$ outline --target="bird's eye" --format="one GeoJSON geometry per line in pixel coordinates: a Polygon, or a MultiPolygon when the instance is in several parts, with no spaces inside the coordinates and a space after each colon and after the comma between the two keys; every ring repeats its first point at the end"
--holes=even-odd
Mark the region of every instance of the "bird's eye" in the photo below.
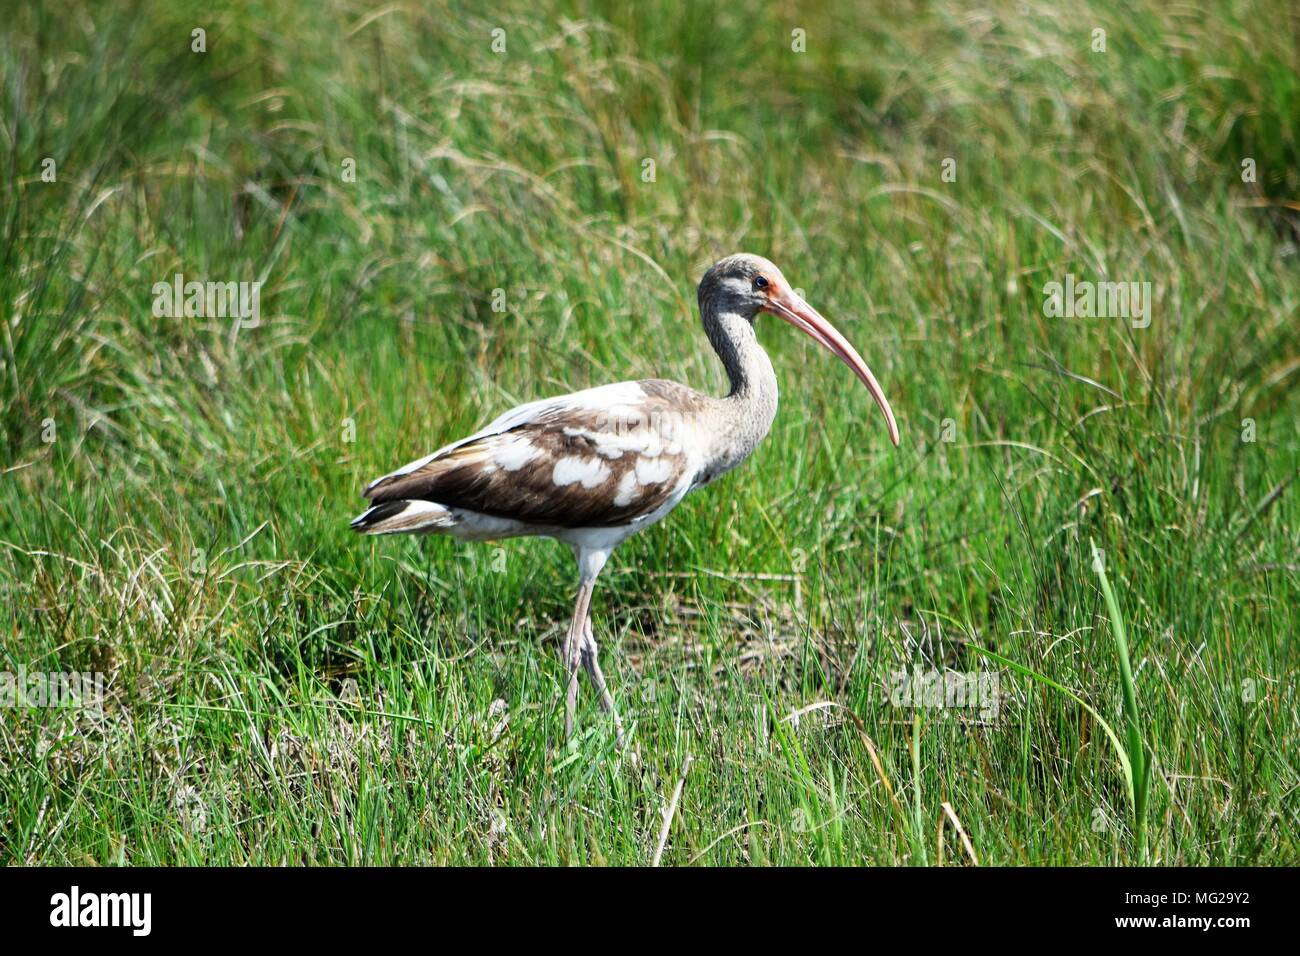
{"type": "Polygon", "coordinates": [[[768,285],[768,281],[763,275],[757,275],[753,281],[753,287],[756,289],[765,289],[768,285]]]}

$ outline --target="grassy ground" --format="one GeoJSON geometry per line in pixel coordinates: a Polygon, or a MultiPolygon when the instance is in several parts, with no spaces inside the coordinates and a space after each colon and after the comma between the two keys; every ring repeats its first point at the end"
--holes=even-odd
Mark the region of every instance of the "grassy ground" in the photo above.
{"type": "Polygon", "coordinates": [[[1300,862],[1299,528],[1300,336],[1296,203],[1300,196],[1300,19],[1288,2],[1222,3],[1210,14],[1164,4],[816,4],[779,14],[758,4],[493,3],[217,3],[45,3],[16,12],[0,40],[0,578],[4,670],[102,672],[108,684],[102,708],[0,709],[0,859],[39,863],[648,863],[686,756],[694,757],[662,859],[669,864],[1271,864],[1300,862]],[[444,540],[359,539],[347,530],[362,483],[524,400],[650,374],[720,391],[724,382],[694,315],[694,283],[711,259],[739,249],[767,254],[865,354],[898,411],[904,444],[894,451],[867,396],[844,367],[773,320],[760,325],[783,385],[775,430],[749,463],[615,554],[594,604],[607,672],[635,730],[641,768],[620,757],[585,685],[577,741],[562,741],[560,639],[575,585],[567,551],[546,540],[471,547],[444,540]],[[1151,282],[1151,323],[1046,316],[1042,287],[1066,277],[1151,282]],[[154,318],[154,282],[265,280],[257,328],[218,318],[154,318]],[[895,704],[903,668],[996,676],[997,713],[895,704]],[[1122,633],[1134,677],[1125,694],[1122,633]]]}

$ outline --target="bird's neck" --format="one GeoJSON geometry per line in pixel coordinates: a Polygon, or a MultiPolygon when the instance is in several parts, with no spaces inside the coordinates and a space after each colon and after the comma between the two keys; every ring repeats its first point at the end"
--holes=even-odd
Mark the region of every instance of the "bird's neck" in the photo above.
{"type": "Polygon", "coordinates": [[[717,403],[718,427],[714,429],[715,436],[713,452],[714,465],[722,472],[743,462],[769,431],[776,413],[778,398],[777,380],[769,357],[758,341],[752,323],[741,315],[728,313],[705,315],[705,326],[710,341],[723,364],[731,385],[730,393],[717,403]]]}

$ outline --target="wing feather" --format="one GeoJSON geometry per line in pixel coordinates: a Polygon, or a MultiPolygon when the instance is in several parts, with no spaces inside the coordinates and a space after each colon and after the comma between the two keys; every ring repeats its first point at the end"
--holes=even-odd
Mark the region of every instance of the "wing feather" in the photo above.
{"type": "Polygon", "coordinates": [[[600,527],[626,525],[648,516],[689,487],[696,466],[691,441],[702,398],[683,386],[664,381],[621,383],[518,406],[475,433],[372,483],[363,493],[376,504],[399,500],[422,500],[539,525],[563,527],[600,527]]]}

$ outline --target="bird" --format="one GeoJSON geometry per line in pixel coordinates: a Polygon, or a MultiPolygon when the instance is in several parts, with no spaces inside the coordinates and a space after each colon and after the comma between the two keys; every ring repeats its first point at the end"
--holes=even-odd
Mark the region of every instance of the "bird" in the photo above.
{"type": "Polygon", "coordinates": [[[709,485],[747,459],[770,430],[778,408],[778,381],[772,364],[754,328],[759,315],[776,315],[841,359],[863,383],[884,416],[891,441],[898,447],[900,430],[880,384],[854,347],[792,287],[780,270],[767,258],[742,252],[717,261],[702,275],[697,296],[702,329],[725,369],[731,390],[718,398],[666,379],[619,382],[527,403],[505,412],[485,427],[371,482],[361,492],[371,505],[351,522],[351,529],[366,535],[441,534],[467,541],[485,541],[524,536],[548,537],[569,545],[579,572],[577,594],[560,653],[566,674],[564,731],[571,740],[579,691],[579,667],[585,670],[603,709],[612,719],[619,748],[626,747],[626,731],[599,662],[590,613],[595,581],[618,545],[664,518],[691,492],[709,485]]]}

